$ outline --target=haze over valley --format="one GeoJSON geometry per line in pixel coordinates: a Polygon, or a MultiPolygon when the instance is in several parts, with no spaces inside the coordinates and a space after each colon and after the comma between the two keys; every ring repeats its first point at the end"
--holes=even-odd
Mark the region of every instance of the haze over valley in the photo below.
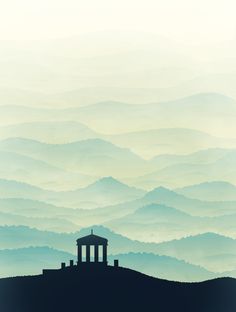
{"type": "Polygon", "coordinates": [[[230,36],[223,40],[224,36],[201,38],[191,41],[187,29],[184,39],[180,22],[176,21],[176,30],[166,27],[167,34],[147,29],[139,29],[139,23],[134,24],[134,29],[125,30],[120,27],[98,29],[92,23],[87,31],[69,32],[64,36],[40,36],[34,41],[29,29],[28,36],[6,38],[0,34],[0,273],[0,277],[41,273],[41,268],[56,268],[60,262],[75,258],[75,240],[81,235],[87,235],[92,228],[96,234],[107,237],[109,241],[109,262],[119,257],[121,266],[126,266],[147,274],[165,279],[183,281],[198,281],[225,276],[236,277],[236,56],[236,39],[230,36]]]}

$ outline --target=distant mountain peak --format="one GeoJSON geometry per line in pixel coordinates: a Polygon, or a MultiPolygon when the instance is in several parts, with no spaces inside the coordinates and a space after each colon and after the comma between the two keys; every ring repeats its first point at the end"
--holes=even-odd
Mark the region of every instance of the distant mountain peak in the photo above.
{"type": "Polygon", "coordinates": [[[233,98],[220,93],[214,92],[200,92],[202,93],[197,93],[184,98],[182,99],[188,99],[199,100],[197,99],[206,100],[220,100],[226,102],[235,102],[235,100],[233,98]]]}
{"type": "Polygon", "coordinates": [[[229,182],[225,181],[209,181],[211,182],[207,182],[201,183],[195,186],[205,186],[203,185],[208,186],[222,186],[226,187],[224,186],[235,188],[236,186],[229,182]]]}
{"type": "Polygon", "coordinates": [[[162,217],[165,215],[170,217],[172,216],[191,217],[188,214],[169,206],[163,204],[151,203],[153,204],[149,204],[138,209],[134,214],[143,214],[151,215],[154,217],[156,215],[158,215],[162,217]]]}
{"type": "MultiPolygon", "coordinates": [[[[85,227],[79,230],[80,231],[75,233],[79,235],[79,236],[82,235],[90,234],[91,233],[91,229],[93,229],[94,234],[101,235],[101,236],[105,236],[110,237],[108,236],[114,235],[118,237],[124,237],[123,235],[119,234],[116,233],[109,228],[102,225],[92,225],[89,227],[85,227]]],[[[127,239],[126,236],[125,239],[127,239]]]]}
{"type": "Polygon", "coordinates": [[[218,239],[225,240],[231,240],[233,241],[234,239],[230,237],[213,232],[203,232],[205,233],[201,233],[193,236],[189,236],[182,239],[183,240],[187,239],[185,240],[191,239],[189,240],[195,239],[193,240],[204,239],[209,239],[213,240],[216,239],[220,240],[218,239]]]}
{"type": "Polygon", "coordinates": [[[145,196],[146,198],[149,197],[161,195],[173,195],[171,196],[176,195],[177,197],[177,194],[173,191],[167,188],[161,186],[156,188],[155,188],[147,193],[145,196]]]}
{"type": "Polygon", "coordinates": [[[96,182],[94,183],[98,183],[107,184],[113,183],[121,185],[126,185],[120,182],[120,181],[116,179],[111,176],[105,176],[107,177],[103,177],[96,182]]]}
{"type": "Polygon", "coordinates": [[[106,176],[108,177],[103,177],[99,179],[93,183],[88,186],[87,188],[97,187],[101,186],[108,187],[112,187],[110,186],[115,187],[113,186],[120,187],[128,187],[128,186],[116,179],[111,176],[106,176]]]}
{"type": "Polygon", "coordinates": [[[175,190],[178,194],[182,194],[184,196],[201,200],[214,201],[235,201],[236,199],[236,186],[233,184],[229,182],[225,181],[207,181],[209,182],[205,182],[188,186],[182,188],[178,188],[175,190]]]}
{"type": "Polygon", "coordinates": [[[111,188],[113,189],[117,189],[117,191],[121,189],[126,190],[130,189],[134,189],[138,190],[138,189],[131,187],[124,183],[123,183],[111,176],[106,176],[108,177],[103,177],[96,181],[92,184],[87,187],[88,188],[99,188],[101,187],[107,189],[111,188]]]}

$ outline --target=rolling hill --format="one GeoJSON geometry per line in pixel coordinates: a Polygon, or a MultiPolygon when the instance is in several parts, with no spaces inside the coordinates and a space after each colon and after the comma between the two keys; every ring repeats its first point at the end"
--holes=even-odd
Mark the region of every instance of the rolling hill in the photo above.
{"type": "Polygon", "coordinates": [[[213,278],[217,276],[217,275],[199,266],[193,265],[183,261],[177,259],[172,257],[155,255],[150,253],[129,253],[125,254],[120,254],[109,257],[109,260],[119,259],[120,265],[126,267],[133,269],[148,275],[164,279],[184,282],[201,281],[213,278]]]}
{"type": "MultiPolygon", "coordinates": [[[[150,253],[129,253],[125,254],[110,255],[107,260],[112,264],[115,259],[119,259],[119,262],[122,267],[128,267],[139,271],[148,275],[165,279],[182,281],[200,281],[216,277],[217,275],[202,268],[171,257],[154,255],[150,253]]],[[[28,248],[0,250],[0,274],[1,278],[4,277],[26,275],[40,274],[44,268],[50,269],[59,268],[62,261],[68,264],[70,259],[76,260],[76,256],[72,254],[47,247],[28,247],[28,248]]]]}
{"type": "Polygon", "coordinates": [[[195,198],[200,200],[211,201],[234,201],[236,198],[236,186],[233,185],[229,183],[222,181],[216,181],[212,182],[209,182],[203,183],[196,185],[188,186],[181,189],[176,189],[175,191],[180,194],[184,195],[191,198],[195,198]]]}
{"type": "Polygon", "coordinates": [[[8,225],[12,226],[13,225],[18,226],[22,225],[34,227],[38,229],[45,230],[49,230],[57,232],[69,232],[77,230],[81,227],[80,226],[66,219],[61,216],[46,217],[42,216],[38,217],[24,216],[20,214],[16,214],[3,212],[0,212],[0,225],[3,226],[8,225]]]}
{"type": "Polygon", "coordinates": [[[10,180],[0,179],[0,182],[1,198],[16,198],[36,199],[44,198],[45,196],[49,196],[54,192],[47,191],[31,185],[29,184],[24,183],[12,180],[10,180]]]}
{"type": "Polygon", "coordinates": [[[107,266],[103,268],[91,270],[81,269],[65,272],[61,271],[57,271],[54,277],[46,277],[41,275],[20,277],[4,279],[0,279],[0,307],[8,311],[13,311],[17,309],[19,312],[42,311],[48,312],[54,309],[58,311],[72,310],[78,306],[78,300],[81,309],[89,311],[100,310],[121,312],[125,309],[138,311],[149,310],[158,305],[159,309],[169,312],[175,310],[186,312],[191,311],[195,312],[199,311],[206,312],[212,311],[219,312],[229,312],[233,311],[236,305],[234,293],[236,288],[234,279],[224,278],[207,281],[200,283],[181,283],[153,278],[130,269],[118,267],[107,266]],[[100,299],[104,297],[104,288],[106,291],[106,302],[100,299]]]}
{"type": "MultiPolygon", "coordinates": [[[[218,138],[197,130],[180,128],[172,128],[168,129],[155,129],[151,130],[127,133],[106,137],[112,142],[120,146],[132,149],[136,153],[148,158],[164,154],[161,158],[165,159],[166,154],[172,154],[169,157],[173,162],[174,158],[172,155],[177,153],[176,160],[181,161],[185,158],[186,162],[190,162],[192,159],[184,155],[178,157],[179,154],[187,154],[197,152],[200,150],[218,148],[229,148],[236,147],[236,139],[218,138]]],[[[155,157],[155,164],[158,165],[159,158],[155,157]]],[[[197,155],[195,155],[198,162],[197,155]]]]}
{"type": "Polygon", "coordinates": [[[197,152],[185,155],[167,154],[159,155],[150,159],[150,162],[155,166],[156,170],[159,170],[172,165],[179,164],[206,164],[213,163],[220,159],[229,153],[230,151],[229,149],[217,148],[208,148],[210,149],[200,150],[197,152]]]}
{"type": "MultiPolygon", "coordinates": [[[[92,105],[61,109],[54,109],[30,108],[19,106],[0,106],[0,112],[2,125],[6,125],[18,123],[20,119],[22,123],[29,122],[74,121],[84,124],[98,132],[112,134],[140,131],[144,131],[156,128],[158,123],[158,128],[170,128],[193,129],[207,133],[211,133],[216,136],[232,137],[232,134],[235,129],[234,117],[236,110],[236,105],[235,100],[221,94],[213,93],[190,93],[194,95],[188,97],[180,98],[174,101],[154,103],[146,102],[146,104],[137,105],[133,104],[126,104],[117,100],[102,102],[94,100],[92,105]],[[211,132],[214,128],[214,133],[211,132]]],[[[89,88],[82,90],[78,92],[89,92],[89,88]]]]}
{"type": "MultiPolygon", "coordinates": [[[[0,234],[1,236],[0,249],[15,249],[33,246],[47,246],[56,249],[75,254],[76,250],[76,239],[89,233],[92,227],[95,233],[109,239],[109,246],[108,250],[109,256],[114,257],[119,254],[138,253],[151,253],[156,255],[167,256],[206,268],[210,271],[220,272],[224,271],[228,271],[236,268],[232,263],[232,257],[235,257],[236,244],[236,240],[234,239],[213,233],[206,233],[170,241],[159,243],[147,243],[129,239],[106,228],[101,226],[96,226],[85,228],[73,233],[57,233],[50,231],[42,231],[23,226],[0,226],[0,234]],[[225,260],[224,262],[218,260],[221,258],[225,260]]],[[[138,267],[141,268],[141,262],[138,267]]]]}
{"type": "Polygon", "coordinates": [[[127,149],[120,148],[106,141],[99,139],[94,139],[86,140],[65,144],[47,144],[36,141],[29,140],[18,138],[14,139],[8,139],[0,142],[0,150],[14,152],[31,157],[35,159],[41,160],[58,167],[75,172],[79,172],[84,174],[88,174],[94,176],[118,176],[118,177],[130,175],[137,175],[137,172],[147,172],[148,166],[144,160],[127,149]]]}
{"type": "Polygon", "coordinates": [[[137,178],[131,179],[130,182],[138,187],[145,188],[151,188],[156,187],[159,185],[165,186],[171,188],[182,188],[189,185],[194,184],[198,184],[210,181],[225,181],[233,184],[236,183],[235,176],[235,153],[236,155],[235,149],[231,149],[219,158],[212,162],[206,163],[197,163],[185,162],[175,163],[153,172],[137,178]]]}
{"type": "Polygon", "coordinates": [[[60,262],[66,262],[68,263],[70,259],[76,259],[72,254],[62,251],[47,247],[27,247],[29,248],[10,249],[0,250],[0,274],[1,278],[4,277],[26,275],[40,274],[43,268],[52,268],[60,267],[60,262]]]}
{"type": "MultiPolygon", "coordinates": [[[[174,239],[206,232],[214,232],[235,238],[235,227],[236,217],[235,208],[231,214],[214,216],[214,209],[212,216],[199,216],[200,210],[198,215],[190,215],[191,211],[186,211],[183,207],[179,209],[169,207],[162,203],[153,203],[151,204],[147,204],[139,208],[132,212],[121,217],[117,217],[103,223],[106,226],[133,239],[137,239],[141,241],[152,241],[156,242],[174,239]]],[[[213,210],[215,202],[211,202],[213,210]]],[[[208,205],[205,201],[205,207],[208,205]]],[[[204,205],[198,207],[204,208],[204,205]]]]}
{"type": "Polygon", "coordinates": [[[0,175],[1,179],[16,180],[37,186],[42,188],[46,188],[57,191],[64,190],[72,189],[85,186],[95,181],[96,178],[78,173],[71,172],[58,168],[53,165],[47,164],[46,162],[12,152],[0,151],[0,175]]]}
{"type": "Polygon", "coordinates": [[[164,205],[156,204],[149,204],[140,208],[134,212],[123,217],[106,222],[103,224],[113,230],[131,238],[141,241],[149,241],[154,242],[166,240],[170,240],[176,238],[180,238],[186,235],[193,235],[205,230],[205,219],[197,217],[194,217],[173,208],[164,205]]]}
{"type": "MultiPolygon", "coordinates": [[[[140,239],[144,241],[159,241],[169,239],[180,238],[187,235],[194,235],[202,232],[211,231],[234,237],[235,233],[235,227],[234,222],[236,221],[235,202],[208,202],[189,198],[165,188],[159,188],[147,193],[141,190],[130,187],[110,177],[106,177],[83,189],[65,192],[53,192],[42,189],[26,184],[14,181],[0,180],[0,188],[1,192],[0,201],[0,211],[6,214],[16,215],[20,217],[45,218],[55,218],[65,220],[71,223],[71,231],[75,230],[74,223],[80,226],[87,226],[95,224],[102,224],[107,225],[116,231],[135,239],[140,239]]],[[[15,218],[10,222],[9,215],[6,224],[21,224],[15,218]]],[[[22,220],[22,225],[30,225],[28,219],[17,218],[22,220]]],[[[39,224],[36,219],[33,225],[39,224]]],[[[66,229],[68,232],[69,228],[67,225],[66,229]]]]}
{"type": "Polygon", "coordinates": [[[70,191],[63,191],[59,192],[51,191],[17,181],[0,179],[0,192],[1,190],[0,198],[5,199],[12,198],[27,199],[41,201],[59,206],[62,206],[72,208],[78,208],[89,209],[118,204],[119,203],[135,200],[145,195],[145,191],[126,185],[111,177],[104,177],[91,184],[86,187],[70,191]]]}
{"type": "Polygon", "coordinates": [[[134,200],[140,198],[145,195],[145,191],[136,188],[130,187],[111,177],[105,177],[84,188],[76,190],[75,191],[67,192],[68,197],[74,198],[75,202],[89,202],[89,201],[93,202],[94,207],[108,206],[109,205],[116,204],[120,202],[124,202],[134,200]]]}
{"type": "Polygon", "coordinates": [[[235,213],[235,208],[236,206],[234,201],[225,203],[226,202],[219,201],[211,202],[194,199],[189,198],[176,192],[166,188],[160,187],[154,189],[146,194],[142,200],[141,200],[143,204],[152,203],[156,203],[163,204],[167,206],[173,207],[179,210],[195,216],[217,216],[235,213]]]}
{"type": "Polygon", "coordinates": [[[14,138],[16,135],[23,138],[28,139],[44,142],[46,143],[59,144],[67,143],[82,140],[100,137],[101,135],[90,129],[86,126],[78,122],[70,121],[59,121],[57,122],[50,121],[46,122],[35,122],[21,123],[5,126],[0,127],[0,139],[14,138]]]}
{"type": "Polygon", "coordinates": [[[59,216],[67,215],[71,214],[72,216],[75,212],[75,210],[73,209],[66,208],[46,203],[42,201],[28,199],[18,198],[0,198],[0,211],[2,212],[23,215],[21,216],[42,217],[51,218],[59,216]]]}
{"type": "Polygon", "coordinates": [[[134,239],[137,239],[141,241],[152,241],[156,242],[166,240],[170,240],[186,236],[195,235],[204,232],[212,232],[221,233],[227,236],[235,237],[235,231],[236,213],[228,214],[230,215],[204,217],[194,216],[175,208],[169,207],[163,204],[148,204],[120,218],[118,218],[102,223],[115,231],[134,239]]]}
{"type": "MultiPolygon", "coordinates": [[[[79,108],[78,112],[80,121],[88,125],[92,126],[92,120],[96,120],[95,126],[98,131],[105,132],[111,131],[111,129],[115,129],[115,132],[124,132],[124,128],[128,131],[134,131],[134,129],[145,130],[156,127],[156,123],[161,128],[191,128],[206,132],[210,132],[214,124],[218,131],[217,134],[221,136],[220,129],[225,132],[226,122],[228,122],[227,126],[233,128],[234,126],[230,116],[236,112],[236,104],[235,100],[219,94],[209,93],[203,93],[184,98],[174,101],[159,103],[139,105],[131,105],[112,102],[99,103],[97,104],[79,108]],[[224,123],[219,124],[219,118],[222,122],[222,114],[224,117],[224,123]],[[114,121],[113,116],[117,116],[114,121]],[[199,124],[199,119],[202,122],[199,124]],[[131,128],[131,119],[132,121],[133,119],[131,128]],[[210,122],[211,127],[208,126],[210,122]]],[[[73,110],[75,116],[77,111],[73,110]]]]}
{"type": "Polygon", "coordinates": [[[165,242],[158,244],[157,249],[159,254],[163,254],[182,259],[191,263],[200,265],[209,269],[210,270],[214,270],[220,272],[228,270],[230,264],[231,268],[232,266],[231,260],[223,262],[223,261],[217,263],[214,259],[218,259],[220,258],[226,260],[227,255],[235,255],[235,246],[236,240],[228,237],[223,236],[213,233],[206,233],[193,236],[183,238],[179,240],[174,240],[169,242],[165,242]]]}

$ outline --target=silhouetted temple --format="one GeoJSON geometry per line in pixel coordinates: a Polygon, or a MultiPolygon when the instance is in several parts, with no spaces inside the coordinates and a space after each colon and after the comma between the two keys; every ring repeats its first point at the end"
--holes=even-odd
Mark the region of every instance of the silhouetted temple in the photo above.
{"type": "MultiPolygon", "coordinates": [[[[77,262],[75,265],[73,260],[70,260],[68,267],[65,262],[61,263],[61,269],[44,269],[42,274],[46,275],[56,273],[59,271],[70,272],[75,272],[75,271],[87,268],[93,268],[104,267],[108,265],[107,256],[107,252],[108,240],[100,236],[94,234],[92,229],[91,234],[77,239],[77,262]]],[[[117,267],[119,266],[118,260],[114,260],[114,266],[117,267]]]]}
{"type": "Polygon", "coordinates": [[[89,263],[93,263],[107,265],[107,250],[108,240],[105,238],[93,234],[93,230],[91,230],[91,234],[81,238],[77,239],[77,249],[78,251],[77,264],[80,265],[84,263],[88,264],[89,263]],[[84,256],[84,252],[85,250],[85,254],[84,256]]]}

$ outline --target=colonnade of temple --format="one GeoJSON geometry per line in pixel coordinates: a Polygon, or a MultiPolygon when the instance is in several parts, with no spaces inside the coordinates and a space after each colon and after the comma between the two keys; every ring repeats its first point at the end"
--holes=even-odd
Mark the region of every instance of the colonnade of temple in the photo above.
{"type": "Polygon", "coordinates": [[[92,262],[99,263],[107,263],[107,245],[96,245],[98,244],[93,245],[82,245],[78,244],[78,264],[82,262],[83,262],[82,247],[83,246],[87,247],[86,248],[86,263],[92,262]],[[102,259],[103,260],[99,261],[99,246],[103,247],[102,248],[102,259]],[[94,258],[91,257],[91,251],[90,253],[91,247],[92,246],[94,247],[94,258]]]}

